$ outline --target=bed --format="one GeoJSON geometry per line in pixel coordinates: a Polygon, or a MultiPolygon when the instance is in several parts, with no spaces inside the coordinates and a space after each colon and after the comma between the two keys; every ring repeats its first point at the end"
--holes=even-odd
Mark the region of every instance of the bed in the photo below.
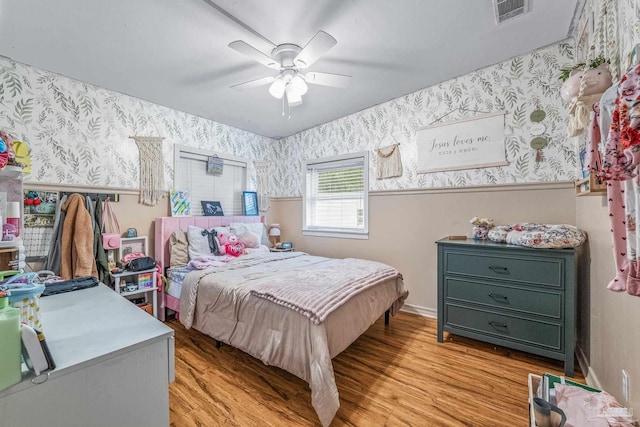
{"type": "MultiPolygon", "coordinates": [[[[313,256],[299,252],[243,255],[222,268],[197,270],[184,275],[179,299],[176,292],[162,294],[160,306],[176,310],[183,324],[248,353],[269,365],[280,367],[308,382],[310,386],[312,404],[323,426],[329,426],[339,407],[339,396],[335,381],[331,359],[344,350],[384,314],[393,314],[400,309],[407,294],[402,278],[398,271],[386,265],[369,261],[351,259],[341,260],[313,256]],[[301,287],[333,290],[331,295],[307,297],[302,303],[299,297],[290,297],[291,291],[301,287]]],[[[260,222],[261,217],[165,217],[156,219],[156,256],[163,268],[169,265],[169,237],[174,230],[186,230],[189,225],[208,228],[225,225],[235,222],[260,222]]]]}

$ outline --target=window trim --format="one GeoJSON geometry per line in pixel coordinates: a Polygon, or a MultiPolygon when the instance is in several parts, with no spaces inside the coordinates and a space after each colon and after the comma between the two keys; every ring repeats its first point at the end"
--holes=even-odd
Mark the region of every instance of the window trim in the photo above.
{"type": "Polygon", "coordinates": [[[369,151],[358,152],[328,157],[314,159],[305,161],[304,166],[302,212],[302,235],[307,236],[354,239],[368,239],[369,233],[369,216],[368,212],[369,204],[369,151]],[[363,204],[364,216],[364,222],[363,231],[344,231],[328,228],[308,228],[307,223],[307,172],[310,165],[334,162],[345,160],[359,159],[363,158],[363,177],[364,179],[363,190],[364,206],[363,204]]]}

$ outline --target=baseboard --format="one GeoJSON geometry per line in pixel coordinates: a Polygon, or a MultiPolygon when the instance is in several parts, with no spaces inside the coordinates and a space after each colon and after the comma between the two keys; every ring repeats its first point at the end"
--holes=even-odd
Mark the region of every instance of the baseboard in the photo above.
{"type": "Polygon", "coordinates": [[[410,313],[416,314],[424,317],[437,318],[437,310],[430,308],[413,305],[408,304],[404,304],[400,311],[404,311],[410,313]]]}
{"type": "Polygon", "coordinates": [[[588,385],[597,389],[601,390],[603,389],[599,380],[594,370],[590,367],[589,366],[587,375],[585,377],[586,381],[588,385]]]}
{"type": "Polygon", "coordinates": [[[587,378],[587,377],[589,370],[589,362],[584,352],[581,348],[577,346],[575,352],[579,367],[584,377],[587,378]]]}
{"type": "Polygon", "coordinates": [[[576,349],[576,357],[581,371],[584,376],[586,381],[589,386],[602,390],[602,387],[598,378],[594,370],[589,366],[589,362],[582,348],[578,347],[576,349]]]}

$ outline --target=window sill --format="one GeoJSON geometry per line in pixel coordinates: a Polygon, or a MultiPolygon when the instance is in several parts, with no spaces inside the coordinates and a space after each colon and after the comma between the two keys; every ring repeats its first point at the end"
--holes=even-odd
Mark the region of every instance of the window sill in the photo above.
{"type": "Polygon", "coordinates": [[[368,232],[349,232],[331,231],[313,230],[309,230],[303,229],[301,233],[305,236],[322,237],[338,238],[349,239],[355,239],[368,240],[368,232]]]}

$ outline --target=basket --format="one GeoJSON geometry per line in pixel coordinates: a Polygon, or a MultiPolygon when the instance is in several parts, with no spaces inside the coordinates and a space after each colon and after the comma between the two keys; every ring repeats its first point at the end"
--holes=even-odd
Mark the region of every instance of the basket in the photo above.
{"type": "MultiPolygon", "coordinates": [[[[35,283],[34,280],[37,276],[37,273],[24,273],[14,275],[7,280],[0,283],[0,288],[6,289],[10,291],[9,302],[10,305],[20,310],[20,321],[38,330],[42,330],[42,326],[40,316],[40,308],[39,303],[40,297],[45,288],[45,284],[35,283]]],[[[0,273],[0,277],[7,275],[0,273]]]]}

